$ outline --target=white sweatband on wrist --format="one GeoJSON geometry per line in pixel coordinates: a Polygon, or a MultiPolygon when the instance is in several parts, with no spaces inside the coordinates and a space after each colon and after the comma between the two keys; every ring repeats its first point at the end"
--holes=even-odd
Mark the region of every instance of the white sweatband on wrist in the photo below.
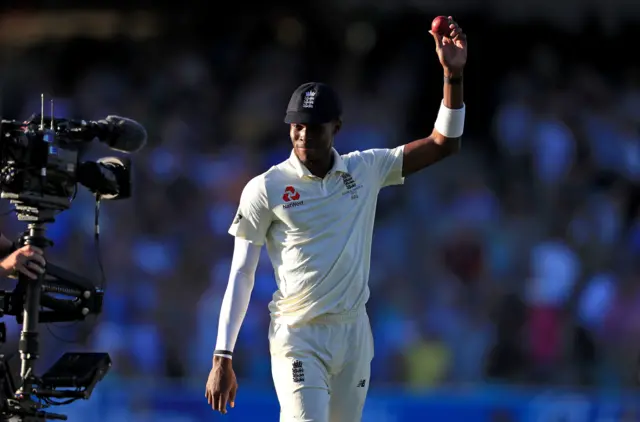
{"type": "Polygon", "coordinates": [[[459,109],[451,109],[446,107],[442,101],[434,127],[439,133],[448,138],[458,138],[464,133],[465,111],[465,105],[459,109]]]}
{"type": "Polygon", "coordinates": [[[232,355],[228,354],[218,353],[214,353],[214,356],[217,356],[225,358],[232,360],[232,355]]]}

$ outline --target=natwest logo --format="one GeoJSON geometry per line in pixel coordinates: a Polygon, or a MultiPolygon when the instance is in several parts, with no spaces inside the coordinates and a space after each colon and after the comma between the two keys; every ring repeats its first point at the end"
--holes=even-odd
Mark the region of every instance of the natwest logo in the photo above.
{"type": "Polygon", "coordinates": [[[296,201],[300,199],[300,195],[295,189],[293,186],[288,186],[285,188],[285,192],[282,197],[285,202],[296,201]]]}
{"type": "Polygon", "coordinates": [[[282,205],[284,209],[287,209],[303,205],[304,201],[300,200],[301,196],[299,192],[297,192],[293,186],[287,186],[284,193],[282,199],[286,203],[282,205]]]}

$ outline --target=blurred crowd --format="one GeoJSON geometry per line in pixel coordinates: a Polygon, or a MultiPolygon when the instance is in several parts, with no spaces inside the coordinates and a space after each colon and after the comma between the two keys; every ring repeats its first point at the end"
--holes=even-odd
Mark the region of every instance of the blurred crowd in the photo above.
{"type": "MultiPolygon", "coordinates": [[[[640,72],[621,66],[612,81],[591,65],[561,67],[562,51],[549,47],[534,49],[523,67],[503,67],[493,89],[491,120],[469,125],[461,154],[408,179],[404,187],[386,188],[380,195],[372,258],[370,314],[375,340],[374,380],[377,384],[401,382],[416,388],[486,381],[528,383],[627,385],[636,381],[635,363],[640,349],[640,209],[636,201],[640,179],[640,72]]],[[[347,31],[341,50],[319,49],[313,58],[304,47],[305,25],[289,17],[259,41],[230,37],[216,41],[149,43],[72,41],[54,48],[48,46],[17,52],[5,63],[2,84],[2,118],[25,118],[39,109],[40,93],[55,100],[56,116],[97,119],[113,113],[140,120],[149,130],[149,144],[134,159],[134,197],[102,204],[100,250],[106,277],[106,298],[104,314],[88,323],[52,325],[44,334],[43,365],[69,349],[108,351],[114,360],[112,378],[191,378],[202,383],[210,368],[220,305],[227,283],[233,239],[227,234],[243,187],[250,178],[289,156],[288,130],[282,120],[289,95],[298,84],[317,77],[338,89],[345,104],[345,127],[335,140],[338,151],[394,146],[428,134],[438,106],[441,77],[431,49],[395,48],[393,56],[371,57],[378,39],[372,27],[362,24],[347,31]],[[429,73],[415,63],[417,54],[427,57],[429,73]],[[69,60],[72,51],[85,51],[82,60],[69,60]],[[424,84],[434,94],[425,99],[424,84]],[[415,129],[417,114],[424,121],[415,129]]],[[[48,231],[55,245],[49,252],[50,261],[101,281],[94,241],[94,203],[91,194],[81,190],[72,209],[62,213],[48,231]]],[[[264,251],[250,305],[236,349],[235,369],[241,379],[270,384],[267,330],[269,319],[267,307],[275,288],[272,269],[264,251]]],[[[13,237],[24,227],[12,215],[2,220],[2,232],[13,237]]],[[[85,159],[117,154],[97,144],[85,159]]],[[[468,116],[485,107],[481,99],[468,97],[468,116]]],[[[12,348],[17,341],[18,326],[6,318],[12,348]]],[[[484,74],[474,55],[471,72],[484,74]]]]}

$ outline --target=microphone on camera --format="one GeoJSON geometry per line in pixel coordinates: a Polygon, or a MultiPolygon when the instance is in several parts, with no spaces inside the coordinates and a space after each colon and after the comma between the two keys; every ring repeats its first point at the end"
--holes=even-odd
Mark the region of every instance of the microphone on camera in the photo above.
{"type": "Polygon", "coordinates": [[[147,133],[144,127],[139,123],[129,118],[113,115],[98,121],[87,121],[83,122],[81,131],[92,137],[97,137],[100,141],[105,143],[111,148],[118,151],[130,153],[139,151],[146,145],[147,137],[147,133]]]}
{"type": "Polygon", "coordinates": [[[23,122],[12,120],[0,120],[0,133],[17,129],[24,130],[26,126],[35,122],[56,120],[56,125],[66,126],[75,137],[84,141],[89,142],[96,138],[105,143],[112,149],[122,152],[131,153],[139,151],[146,145],[147,137],[146,129],[139,123],[132,119],[115,115],[111,115],[98,121],[55,119],[48,117],[43,118],[38,114],[34,114],[27,121],[23,122]]]}

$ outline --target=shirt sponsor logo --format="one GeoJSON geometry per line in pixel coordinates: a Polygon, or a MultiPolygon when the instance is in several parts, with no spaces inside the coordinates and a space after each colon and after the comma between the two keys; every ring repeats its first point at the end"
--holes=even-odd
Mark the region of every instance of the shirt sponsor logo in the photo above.
{"type": "Polygon", "coordinates": [[[299,200],[301,197],[300,193],[296,191],[296,189],[292,186],[287,186],[282,197],[282,198],[285,203],[282,208],[286,209],[303,205],[305,203],[301,200],[299,200]]]}

